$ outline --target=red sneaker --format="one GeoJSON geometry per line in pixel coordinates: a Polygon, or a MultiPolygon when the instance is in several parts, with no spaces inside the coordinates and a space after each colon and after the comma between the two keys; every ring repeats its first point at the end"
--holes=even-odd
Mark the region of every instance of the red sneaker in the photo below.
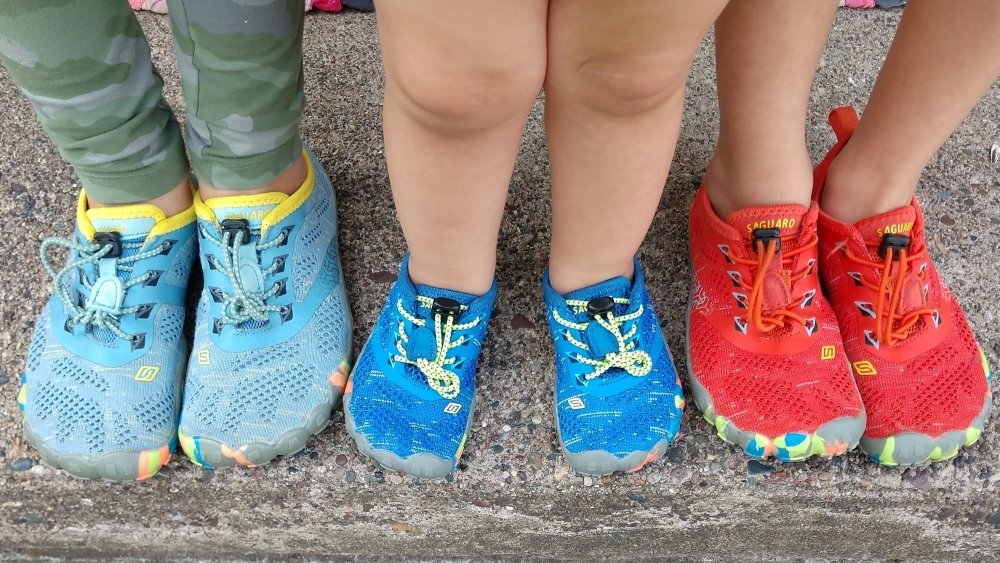
{"type": "Polygon", "coordinates": [[[774,456],[784,461],[800,461],[813,455],[830,456],[841,454],[856,446],[866,425],[864,407],[848,367],[835,315],[820,290],[817,262],[816,206],[783,205],[751,208],[734,212],[725,222],[716,215],[703,187],[694,200],[690,230],[693,275],[688,326],[688,365],[694,400],[722,439],[741,446],[747,454],[760,458],[774,456]]]}
{"type": "MultiPolygon", "coordinates": [[[[848,225],[820,212],[819,229],[822,280],[843,332],[846,351],[868,412],[868,423],[860,446],[873,460],[884,465],[911,465],[948,459],[956,455],[962,445],[972,445],[979,437],[992,407],[989,367],[958,302],[942,281],[926,249],[923,214],[915,197],[910,205],[848,225]]],[[[849,106],[832,111],[830,119],[839,141],[816,170],[814,200],[819,201],[829,165],[851,137],[858,121],[857,112],[849,106]]]]}

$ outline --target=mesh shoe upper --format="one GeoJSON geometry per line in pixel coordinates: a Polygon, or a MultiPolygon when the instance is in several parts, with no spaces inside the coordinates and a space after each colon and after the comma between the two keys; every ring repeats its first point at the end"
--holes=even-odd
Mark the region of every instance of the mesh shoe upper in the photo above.
{"type": "Polygon", "coordinates": [[[198,304],[195,340],[189,364],[180,429],[185,436],[207,437],[235,448],[247,444],[275,444],[286,431],[302,429],[310,414],[336,403],[345,384],[341,366],[350,353],[351,323],[339,260],[334,192],[326,175],[310,153],[310,178],[292,197],[281,194],[224,197],[196,203],[205,286],[198,304]]]}
{"type": "Polygon", "coordinates": [[[549,324],[555,347],[556,385],[555,394],[558,429],[564,447],[571,453],[601,450],[621,458],[638,451],[651,451],[661,440],[672,441],[679,428],[684,403],[682,389],[645,285],[641,269],[636,260],[634,283],[620,277],[561,296],[552,288],[546,275],[543,284],[549,324]],[[582,303],[599,304],[600,299],[608,297],[619,300],[612,308],[613,315],[625,322],[605,322],[613,328],[609,330],[586,310],[582,303]],[[605,369],[605,360],[621,358],[605,369]],[[619,345],[615,332],[622,336],[624,346],[619,345]]]}
{"type": "Polygon", "coordinates": [[[193,210],[168,219],[155,206],[143,205],[87,210],[85,195],[81,194],[75,240],[54,243],[71,248],[67,263],[78,262],[55,274],[56,291],[38,319],[28,354],[25,375],[25,421],[35,439],[58,455],[97,456],[101,454],[155,450],[169,443],[174,436],[182,373],[188,347],[183,336],[184,296],[196,246],[193,210]],[[99,233],[114,233],[114,239],[101,239],[99,233]],[[110,242],[95,244],[95,238],[110,242]]]}
{"type": "Polygon", "coordinates": [[[413,286],[409,276],[405,258],[400,273],[377,320],[370,337],[353,371],[345,406],[357,432],[361,434],[373,449],[388,451],[403,459],[415,454],[428,453],[445,460],[455,460],[461,451],[472,414],[475,396],[475,374],[481,347],[492,311],[496,293],[496,285],[486,294],[479,297],[426,286],[413,286]],[[449,345],[443,369],[453,374],[458,388],[439,385],[432,387],[427,371],[435,373],[427,363],[414,365],[418,358],[433,359],[438,343],[447,341],[449,345]],[[452,299],[465,307],[452,323],[468,327],[452,331],[448,337],[443,330],[448,320],[443,318],[436,326],[434,308],[426,302],[440,298],[452,299]]]}
{"type": "Polygon", "coordinates": [[[844,417],[858,417],[864,409],[848,368],[835,315],[820,291],[815,240],[817,209],[791,205],[754,208],[738,212],[724,222],[716,216],[704,187],[696,196],[692,210],[690,238],[693,272],[688,333],[689,358],[693,376],[708,393],[716,413],[727,418],[742,431],[758,433],[772,438],[788,433],[812,433],[826,423],[844,417]],[[779,237],[780,244],[770,243],[771,248],[778,248],[769,257],[763,237],[779,237]]]}

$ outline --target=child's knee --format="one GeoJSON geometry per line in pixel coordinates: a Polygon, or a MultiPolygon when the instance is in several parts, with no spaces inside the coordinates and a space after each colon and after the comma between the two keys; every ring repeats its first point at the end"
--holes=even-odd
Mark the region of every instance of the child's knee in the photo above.
{"type": "Polygon", "coordinates": [[[611,115],[626,116],[646,113],[682,95],[690,66],[687,57],[644,57],[627,55],[594,57],[568,69],[568,76],[563,77],[563,97],[572,96],[580,104],[594,111],[611,115]]]}
{"type": "Polygon", "coordinates": [[[421,68],[408,69],[388,77],[387,89],[394,90],[401,108],[414,119],[426,126],[447,133],[465,133],[485,130],[526,114],[540,91],[544,77],[544,59],[538,64],[517,65],[506,62],[500,64],[468,65],[474,70],[466,71],[421,68]]]}

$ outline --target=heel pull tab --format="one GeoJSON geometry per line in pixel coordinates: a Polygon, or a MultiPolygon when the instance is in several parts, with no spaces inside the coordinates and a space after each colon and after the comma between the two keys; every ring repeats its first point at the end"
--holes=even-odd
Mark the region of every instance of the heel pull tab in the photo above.
{"type": "Polygon", "coordinates": [[[829,118],[829,122],[837,138],[839,143],[843,143],[852,136],[859,122],[857,110],[852,106],[842,106],[831,111],[829,118]]]}

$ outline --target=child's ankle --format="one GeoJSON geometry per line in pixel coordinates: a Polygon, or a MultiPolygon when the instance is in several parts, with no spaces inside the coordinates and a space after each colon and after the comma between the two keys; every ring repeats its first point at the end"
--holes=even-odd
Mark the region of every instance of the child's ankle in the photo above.
{"type": "Polygon", "coordinates": [[[707,170],[705,183],[713,209],[720,218],[725,218],[737,210],[752,207],[791,204],[809,205],[812,182],[811,170],[807,160],[800,166],[790,163],[769,172],[757,167],[743,167],[734,163],[723,155],[715,154],[707,170]]]}
{"type": "Polygon", "coordinates": [[[854,224],[866,218],[897,209],[910,204],[919,178],[913,178],[893,175],[888,167],[872,166],[855,162],[851,155],[842,153],[831,165],[822,194],[820,205],[824,212],[833,218],[848,224],[854,224]]]}
{"type": "Polygon", "coordinates": [[[475,267],[467,261],[459,261],[459,266],[434,264],[430,261],[415,257],[411,254],[407,268],[410,282],[415,285],[421,285],[479,296],[484,295],[490,291],[493,285],[495,265],[475,267]]]}
{"type": "MultiPolygon", "coordinates": [[[[161,209],[166,217],[171,217],[187,210],[192,206],[192,191],[188,180],[186,177],[182,182],[165,194],[142,203],[153,205],[161,209]]],[[[91,200],[88,195],[88,207],[93,208],[110,207],[114,205],[98,203],[91,200]]]]}
{"type": "Polygon", "coordinates": [[[634,260],[630,258],[619,266],[606,266],[602,268],[575,268],[550,259],[549,268],[549,282],[553,290],[562,295],[566,295],[574,291],[584,288],[618,277],[623,277],[631,282],[634,278],[634,260]]]}

